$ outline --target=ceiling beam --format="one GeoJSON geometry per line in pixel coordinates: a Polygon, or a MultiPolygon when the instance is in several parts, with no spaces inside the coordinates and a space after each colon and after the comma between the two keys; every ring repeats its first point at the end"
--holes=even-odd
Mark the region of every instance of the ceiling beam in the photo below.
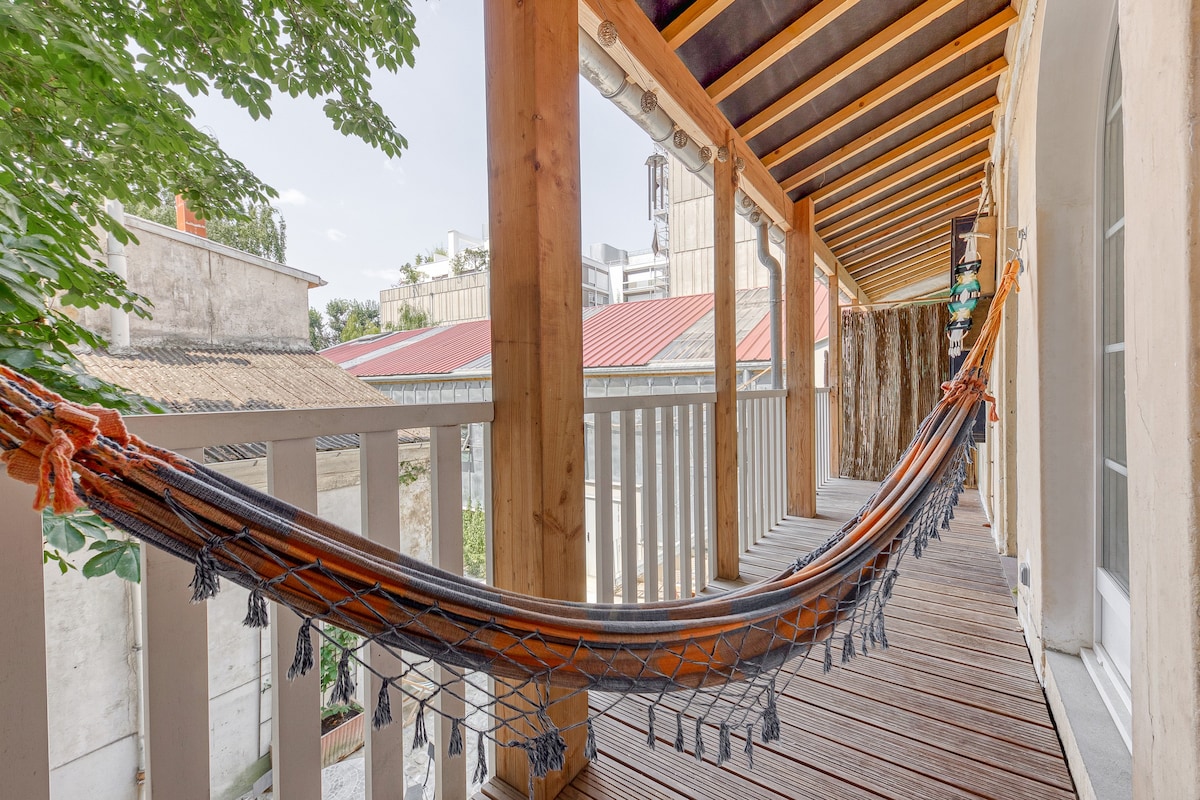
{"type": "Polygon", "coordinates": [[[949,226],[939,230],[928,232],[920,238],[893,247],[884,255],[847,268],[860,282],[879,271],[895,265],[910,261],[943,245],[948,245],[951,239],[949,226]]]}
{"type": "Polygon", "coordinates": [[[925,242],[938,237],[948,235],[950,231],[948,220],[941,224],[932,225],[922,230],[916,235],[890,245],[876,252],[860,258],[853,262],[847,261],[843,263],[852,274],[871,265],[916,248],[925,242]]]}
{"type": "Polygon", "coordinates": [[[883,296],[936,277],[945,276],[947,290],[949,286],[950,260],[944,256],[938,259],[931,259],[922,266],[914,269],[901,271],[873,284],[872,292],[877,296],[883,296]]]}
{"type": "Polygon", "coordinates": [[[838,221],[827,227],[826,232],[830,246],[839,251],[844,251],[847,244],[860,239],[897,221],[926,210],[937,204],[950,199],[965,192],[978,189],[984,177],[982,173],[972,174],[952,184],[927,193],[925,190],[980,164],[971,164],[950,174],[944,173],[928,180],[917,186],[922,191],[906,192],[899,202],[906,202],[901,207],[880,216],[882,212],[897,205],[896,198],[889,198],[881,203],[838,221]]]}
{"type": "Polygon", "coordinates": [[[672,49],[677,49],[725,10],[732,4],[733,0],[694,0],[684,11],[663,30],[662,35],[664,39],[672,49]]]}
{"type": "Polygon", "coordinates": [[[802,152],[854,120],[874,110],[903,91],[1007,29],[1017,20],[1017,13],[1008,5],[1003,10],[960,37],[825,118],[791,140],[763,156],[763,164],[771,168],[802,152]]]}
{"type": "Polygon", "coordinates": [[[810,39],[847,11],[859,4],[862,0],[823,0],[821,2],[710,84],[705,90],[716,103],[722,101],[767,69],[777,61],[810,39]]]}
{"type": "MultiPolygon", "coordinates": [[[[821,222],[822,237],[833,237],[885,213],[902,206],[916,202],[925,195],[942,187],[943,183],[958,178],[962,178],[965,173],[974,172],[985,164],[990,156],[986,151],[964,161],[952,164],[944,170],[878,201],[846,217],[830,222],[821,222]]],[[[982,175],[979,175],[975,180],[982,180],[982,175]]]]}
{"type": "Polygon", "coordinates": [[[754,138],[779,121],[895,46],[909,39],[932,21],[963,2],[965,0],[927,0],[918,7],[867,40],[771,104],[739,127],[737,132],[747,140],[754,138]]]}
{"type": "MultiPolygon", "coordinates": [[[[956,115],[821,187],[812,191],[810,195],[815,202],[821,202],[864,181],[923,149],[991,115],[1000,102],[993,94],[971,108],[956,115]]],[[[785,191],[790,191],[801,185],[789,180],[782,184],[785,191]]]]}
{"type": "Polygon", "coordinates": [[[997,77],[1007,62],[1002,57],[991,64],[985,66],[881,124],[877,127],[796,173],[788,182],[796,181],[796,185],[802,185],[835,168],[911,125],[917,124],[997,77]]]}
{"type": "Polygon", "coordinates": [[[741,187],[769,217],[785,230],[790,229],[793,217],[792,203],[776,181],[722,113],[634,0],[580,0],[580,26],[593,38],[601,20],[610,20],[616,25],[620,43],[608,51],[630,74],[648,75],[650,87],[657,88],[658,103],[688,135],[715,147],[731,137],[735,153],[745,159],[746,167],[741,176],[741,187]]]}
{"type": "Polygon", "coordinates": [[[835,280],[845,294],[859,303],[865,303],[870,301],[870,297],[862,289],[820,237],[814,235],[814,253],[818,266],[827,277],[835,280]]]}
{"type": "Polygon", "coordinates": [[[839,246],[840,258],[849,258],[856,253],[876,248],[881,241],[889,241],[894,236],[898,236],[944,215],[953,218],[954,212],[978,202],[980,192],[976,191],[960,194],[934,206],[926,206],[906,215],[896,212],[888,216],[899,220],[893,224],[891,219],[881,224],[877,221],[870,222],[868,232],[860,237],[859,232],[867,228],[856,228],[850,236],[846,237],[845,242],[854,242],[843,247],[839,246]]]}
{"type": "Polygon", "coordinates": [[[932,169],[938,168],[974,148],[985,143],[991,138],[993,131],[990,125],[962,138],[904,167],[822,209],[818,215],[818,219],[830,219],[851,209],[868,203],[875,198],[887,196],[890,191],[907,181],[932,169]]]}

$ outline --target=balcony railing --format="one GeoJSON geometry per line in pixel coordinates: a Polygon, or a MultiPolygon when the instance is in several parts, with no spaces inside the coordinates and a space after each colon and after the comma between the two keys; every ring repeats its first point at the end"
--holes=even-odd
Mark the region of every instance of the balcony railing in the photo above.
{"type": "MultiPolygon", "coordinates": [[[[631,602],[686,597],[704,590],[712,579],[714,563],[713,393],[593,398],[586,400],[589,598],[631,602]]],[[[180,414],[130,418],[130,429],[145,439],[198,459],[206,447],[265,441],[267,491],[296,505],[317,511],[317,437],[358,434],[358,502],[363,536],[400,550],[397,430],[429,429],[432,561],[456,573],[463,570],[464,480],[480,483],[471,466],[483,459],[483,512],[490,521],[490,402],[437,405],[180,414]],[[482,454],[469,451],[482,440],[482,454]]],[[[209,798],[210,675],[210,630],[204,606],[191,606],[186,588],[193,567],[147,547],[143,549],[139,646],[144,777],[156,797],[209,798]]],[[[39,719],[37,691],[30,695],[23,687],[44,687],[61,676],[47,676],[44,626],[30,623],[44,614],[39,515],[27,511],[33,492],[12,481],[0,480],[7,532],[0,540],[0,581],[9,597],[28,597],[29,607],[6,615],[20,624],[0,623],[8,647],[0,677],[0,697],[11,714],[0,729],[0,752],[21,752],[48,735],[43,699],[39,719]],[[31,704],[32,714],[20,714],[21,703],[31,704]]],[[[320,798],[319,687],[314,674],[289,682],[286,674],[300,619],[276,608],[266,649],[286,655],[272,660],[262,688],[269,696],[274,795],[296,800],[320,798]]],[[[786,501],[784,391],[751,391],[738,394],[739,448],[739,508],[744,547],[749,547],[784,516],[786,501]]],[[[467,795],[466,759],[439,759],[426,768],[426,754],[405,751],[412,738],[397,724],[376,732],[366,725],[366,770],[373,797],[405,797],[406,786],[430,771],[437,798],[459,798],[467,795]]],[[[827,393],[818,392],[817,417],[818,464],[828,465],[827,393]]],[[[359,690],[369,720],[378,685],[366,674],[359,690]]],[[[437,729],[433,737],[439,751],[449,731],[437,729]]],[[[32,789],[19,796],[44,800],[45,794],[32,789]]],[[[452,718],[463,710],[446,708],[452,718]]]]}

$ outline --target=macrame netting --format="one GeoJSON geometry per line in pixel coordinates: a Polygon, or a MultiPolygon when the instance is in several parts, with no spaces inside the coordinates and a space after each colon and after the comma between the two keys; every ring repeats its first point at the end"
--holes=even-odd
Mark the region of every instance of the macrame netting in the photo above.
{"type": "MultiPolygon", "coordinates": [[[[495,589],[408,558],[129,434],[116,412],[70,403],[11,370],[0,368],[0,448],[10,476],[37,485],[36,505],[64,513],[83,506],[142,540],[195,564],[193,601],[215,596],[224,578],[250,590],[245,625],[267,625],[269,600],[303,618],[289,677],[310,671],[326,622],[359,635],[359,645],[342,648],[332,701],[346,703],[355,692],[352,665],[358,662],[382,681],[373,721],[376,727],[390,724],[393,694],[417,706],[413,749],[427,745],[426,715],[443,714],[438,696],[456,698],[466,712],[447,718],[451,732],[442,745],[450,758],[473,750],[476,782],[487,778],[486,741],[526,750],[532,777],[563,767],[566,743],[548,711],[583,691],[596,691],[613,704],[629,693],[648,699],[648,747],[656,747],[657,730],[674,731],[674,747],[701,759],[714,743],[717,764],[732,758],[732,732],[745,733],[744,756],[752,763],[754,738],[770,743],[781,735],[775,697],[807,657],[822,658],[825,669],[887,643],[883,612],[905,554],[918,556],[949,522],[963,485],[975,408],[986,399],[986,376],[1006,295],[1015,284],[1017,263],[1005,269],[985,325],[967,360],[878,492],[826,542],[768,580],[720,595],[634,605],[590,604],[548,600],[495,589]],[[387,649],[401,666],[384,674],[364,657],[370,644],[387,649]],[[717,742],[704,743],[708,725],[717,726],[717,742]]],[[[593,698],[592,716],[568,727],[587,725],[586,756],[596,756],[593,719],[607,710],[593,698]]]]}

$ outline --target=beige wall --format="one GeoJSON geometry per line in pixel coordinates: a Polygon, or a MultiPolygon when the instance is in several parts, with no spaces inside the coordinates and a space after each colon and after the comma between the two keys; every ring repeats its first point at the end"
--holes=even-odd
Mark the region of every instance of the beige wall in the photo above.
{"type": "Polygon", "coordinates": [[[489,313],[490,271],[456,276],[450,276],[380,291],[381,324],[385,327],[398,321],[401,308],[405,304],[429,315],[434,324],[440,325],[488,318],[489,313]]]}
{"type": "MultiPolygon", "coordinates": [[[[126,246],[129,288],[154,302],[153,319],[145,320],[132,314],[130,322],[132,346],[177,344],[288,349],[308,349],[308,290],[319,278],[241,251],[135,217],[126,217],[127,226],[139,240],[126,246]]],[[[110,310],[104,306],[100,310],[80,309],[78,318],[85,327],[107,337],[110,331],[110,310]]]]}

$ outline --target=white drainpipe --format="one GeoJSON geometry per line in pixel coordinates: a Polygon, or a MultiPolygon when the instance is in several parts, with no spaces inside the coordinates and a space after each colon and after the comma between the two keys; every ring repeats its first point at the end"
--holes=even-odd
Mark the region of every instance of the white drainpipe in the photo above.
{"type": "MultiPolygon", "coordinates": [[[[130,344],[130,324],[129,313],[119,308],[112,308],[110,312],[110,345],[115,348],[128,348],[130,344]]],[[[127,279],[127,262],[124,245],[110,231],[107,235],[106,255],[108,269],[122,279],[127,279]]],[[[117,224],[124,226],[125,218],[121,201],[109,200],[106,204],[106,211],[117,224]]]]}

